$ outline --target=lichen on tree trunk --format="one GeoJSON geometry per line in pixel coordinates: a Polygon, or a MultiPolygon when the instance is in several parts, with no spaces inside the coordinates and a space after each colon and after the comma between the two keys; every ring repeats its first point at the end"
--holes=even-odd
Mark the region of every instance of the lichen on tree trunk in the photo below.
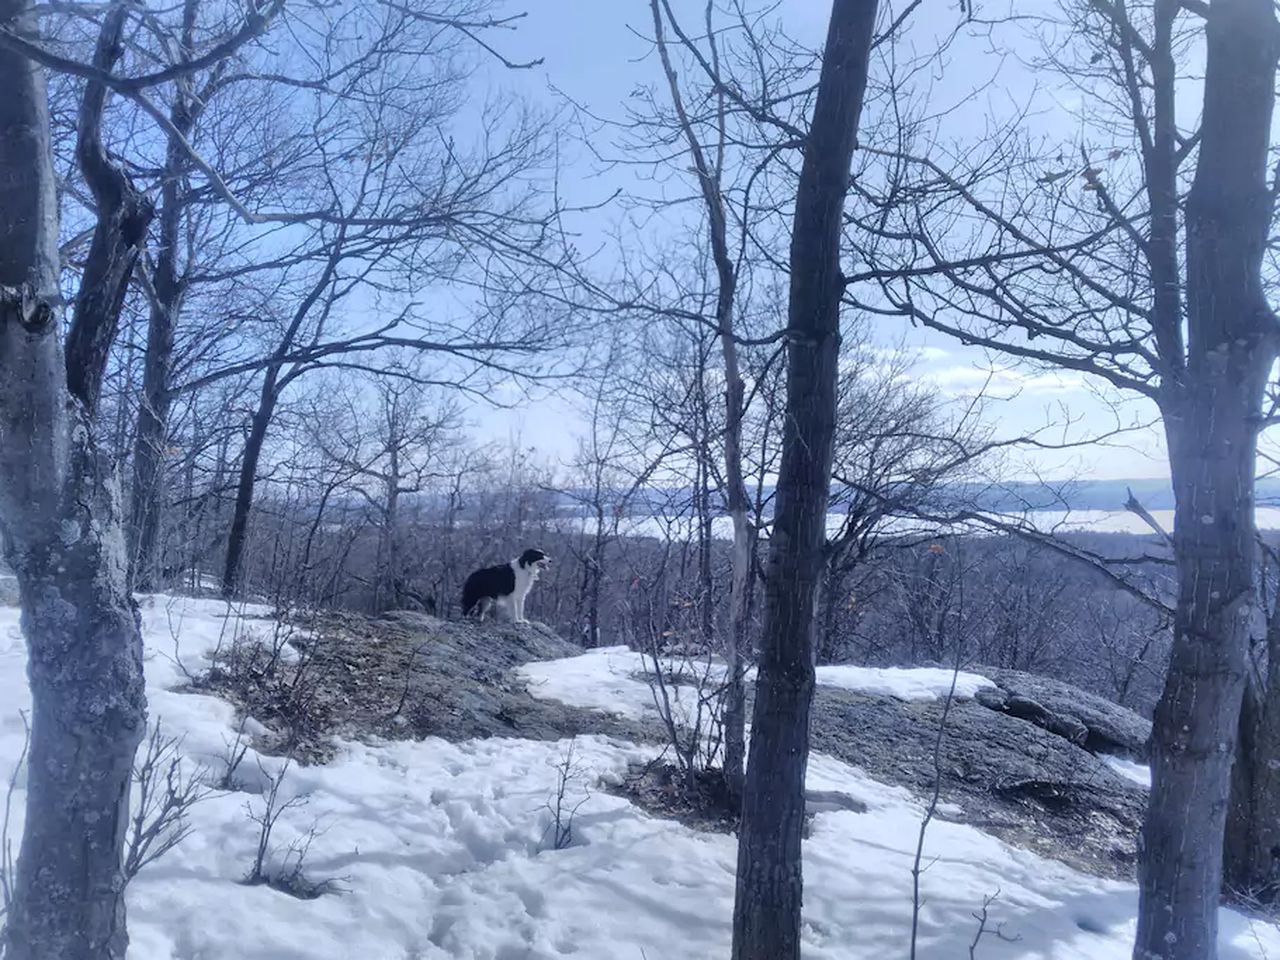
{"type": "MultiPolygon", "coordinates": [[[[6,558],[18,581],[32,697],[25,822],[4,936],[5,960],[124,960],[127,944],[121,863],[133,756],[145,728],[145,707],[140,630],[126,583],[126,567],[115,477],[93,443],[94,409],[122,303],[151,207],[107,157],[98,133],[107,92],[97,83],[86,83],[78,123],[77,160],[95,196],[97,219],[65,353],[61,338],[57,200],[50,148],[47,92],[39,67],[6,47],[0,50],[0,171],[0,358],[0,523],[6,558]]],[[[93,66],[107,72],[120,55],[125,8],[118,6],[103,21],[93,66]]],[[[35,37],[35,19],[28,0],[0,0],[0,18],[20,34],[35,37]]]]}

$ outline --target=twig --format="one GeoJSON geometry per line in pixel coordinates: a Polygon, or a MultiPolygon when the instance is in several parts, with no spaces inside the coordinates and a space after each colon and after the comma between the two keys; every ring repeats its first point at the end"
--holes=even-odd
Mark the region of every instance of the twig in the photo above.
{"type": "Polygon", "coordinates": [[[957,644],[955,661],[950,684],[939,722],[933,749],[933,767],[934,781],[932,795],[920,824],[912,867],[912,912],[909,960],[916,960],[920,912],[922,904],[920,897],[920,876],[928,866],[922,867],[923,851],[927,830],[937,810],[941,792],[941,751],[950,710],[953,703],[961,662],[961,645],[957,644]]]}
{"type": "Polygon", "coordinates": [[[1018,935],[1008,935],[1003,932],[1003,924],[999,924],[993,929],[988,929],[989,915],[989,908],[998,898],[1000,894],[999,887],[994,894],[984,895],[981,911],[972,914],[979,924],[968,950],[969,960],[976,960],[976,952],[979,944],[984,935],[993,935],[999,940],[1009,943],[1017,942],[1022,938],[1018,935]]]}
{"type": "Polygon", "coordinates": [[[20,714],[24,728],[24,743],[19,757],[10,775],[6,793],[3,821],[0,825],[0,915],[6,914],[12,901],[11,879],[13,875],[13,862],[9,837],[9,830],[13,795],[16,790],[19,775],[26,761],[30,745],[30,726],[26,712],[21,710],[20,714]]]}
{"type": "Polygon", "coordinates": [[[133,778],[137,795],[136,806],[130,827],[129,841],[123,870],[126,883],[134,878],[142,868],[162,857],[188,837],[192,831],[186,816],[190,809],[210,795],[211,790],[204,782],[202,768],[184,777],[181,770],[180,739],[165,737],[158,722],[148,739],[146,752],[141,764],[134,769],[133,778]]]}

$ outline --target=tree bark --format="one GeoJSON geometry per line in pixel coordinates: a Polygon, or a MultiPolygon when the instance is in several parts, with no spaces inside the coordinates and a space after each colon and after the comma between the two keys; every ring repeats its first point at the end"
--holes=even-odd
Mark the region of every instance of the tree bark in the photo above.
{"type": "Polygon", "coordinates": [[[1242,706],[1224,846],[1224,885],[1227,890],[1264,903],[1274,903],[1280,893],[1280,696],[1280,619],[1273,617],[1268,629],[1268,662],[1266,680],[1256,679],[1247,685],[1242,706]]]}
{"type": "Polygon", "coordinates": [[[151,310],[144,362],[143,387],[134,441],[130,518],[130,557],[135,588],[146,593],[159,587],[162,558],[159,552],[159,540],[164,498],[163,464],[171,399],[169,380],[174,344],[176,305],[168,305],[157,289],[158,302],[151,310]]]}
{"type": "Polygon", "coordinates": [[[1139,870],[1140,902],[1134,960],[1212,960],[1217,954],[1217,912],[1222,880],[1223,836],[1244,681],[1256,562],[1253,496],[1258,418],[1276,346],[1275,321],[1263,293],[1260,270],[1272,211],[1266,172],[1279,35],[1271,0],[1214,0],[1208,12],[1203,116],[1197,168],[1186,206],[1187,258],[1187,362],[1185,370],[1161,383],[1161,397],[1176,504],[1173,543],[1179,583],[1171,664],[1153,728],[1153,782],[1139,870]]]}
{"type": "Polygon", "coordinates": [[[245,444],[240,467],[236,496],[229,533],[221,589],[224,597],[232,598],[241,587],[242,567],[258,467],[267,433],[279,398],[279,368],[271,367],[266,372],[258,406],[251,421],[250,432],[245,444]]]}
{"type": "MultiPolygon", "coordinates": [[[[135,589],[149,592],[161,586],[163,558],[158,555],[160,528],[164,503],[164,459],[172,397],[170,389],[176,328],[186,285],[178,274],[178,253],[183,214],[185,209],[184,182],[190,166],[190,154],[179,138],[188,137],[204,104],[195,103],[190,77],[180,77],[174,84],[174,98],[169,118],[175,132],[167,137],[164,175],[161,190],[158,238],[152,282],[153,293],[144,358],[143,391],[138,413],[134,445],[129,525],[130,567],[135,589]]],[[[180,62],[188,62],[192,55],[199,0],[185,0],[180,62]]]]}
{"type": "Polygon", "coordinates": [[[809,744],[809,715],[814,683],[813,625],[816,588],[821,577],[836,414],[840,300],[844,287],[839,258],[842,216],[866,82],[877,7],[875,0],[834,0],[815,106],[799,180],[790,256],[791,276],[788,322],[787,409],[765,594],[763,638],[740,831],[732,953],[734,960],[799,960],[802,892],[801,840],[804,812],[804,782],[809,744]]]}
{"type": "MultiPolygon", "coordinates": [[[[82,104],[77,155],[97,202],[97,221],[65,355],[60,339],[56,191],[50,153],[47,93],[37,66],[7,49],[0,52],[0,171],[0,409],[0,521],[7,560],[17,576],[33,706],[25,824],[3,946],[7,960],[123,960],[127,946],[121,863],[133,756],[146,724],[141,639],[127,584],[115,477],[93,442],[94,408],[123,298],[149,211],[120,171],[109,164],[97,135],[107,91],[90,82],[82,104]]],[[[123,8],[107,13],[94,64],[108,70],[118,55],[123,8]]],[[[0,21],[33,38],[37,33],[27,0],[0,0],[0,21]]]]}
{"type": "MultiPolygon", "coordinates": [[[[153,282],[155,299],[150,310],[147,342],[144,357],[143,386],[134,445],[130,519],[130,557],[136,589],[150,591],[157,587],[161,561],[158,552],[159,532],[164,499],[163,463],[171,404],[170,379],[175,341],[176,324],[184,287],[178,278],[176,264],[182,204],[178,194],[182,159],[175,155],[181,149],[171,143],[161,201],[159,234],[153,282]]],[[[175,125],[183,121],[175,105],[175,125]]]]}
{"type": "Polygon", "coordinates": [[[399,609],[402,603],[399,587],[399,562],[396,539],[399,522],[399,500],[401,492],[400,482],[399,451],[393,444],[390,454],[389,474],[386,484],[379,556],[381,576],[375,595],[376,612],[382,612],[387,609],[399,609]]]}

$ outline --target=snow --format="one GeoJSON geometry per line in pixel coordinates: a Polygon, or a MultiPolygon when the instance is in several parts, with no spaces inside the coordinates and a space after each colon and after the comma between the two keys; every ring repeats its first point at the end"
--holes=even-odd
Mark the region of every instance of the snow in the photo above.
{"type": "Polygon", "coordinates": [[[945,698],[951,688],[953,675],[955,680],[955,697],[960,698],[972,698],[979,689],[995,686],[990,679],[977,674],[942,668],[876,668],[845,665],[819,666],[816,671],[818,684],[852,690],[863,693],[888,696],[903,700],[931,700],[945,698]]]}
{"type": "MultiPolygon", "coordinates": [[[[634,719],[656,713],[654,693],[644,676],[652,671],[652,658],[621,645],[595,649],[574,657],[528,664],[518,671],[535,697],[549,699],[634,719]]],[[[909,700],[931,700],[945,697],[952,684],[953,670],[942,668],[879,668],[839,665],[817,667],[817,684],[909,700]]],[[[695,683],[699,671],[717,682],[724,674],[723,666],[676,658],[660,657],[663,674],[683,675],[688,684],[695,683]]],[[[955,696],[969,699],[981,688],[995,686],[987,677],[962,671],[956,677],[955,696]]],[[[684,684],[668,684],[668,696],[678,697],[684,684]]]]}
{"type": "Polygon", "coordinates": [[[594,649],[582,655],[550,661],[533,662],[518,669],[517,675],[524,680],[533,696],[542,699],[553,700],[632,719],[640,719],[655,710],[653,693],[649,685],[635,676],[649,670],[647,658],[622,645],[594,649]]]}
{"type": "Polygon", "coordinates": [[[1151,788],[1151,772],[1149,766],[1126,759],[1113,756],[1106,756],[1102,758],[1107,765],[1126,778],[1147,788],[1151,788]]]}
{"type": "MultiPolygon", "coordinates": [[[[281,814],[277,843],[285,844],[319,825],[307,862],[311,878],[337,877],[342,891],[304,902],[266,887],[242,886],[257,834],[245,811],[261,807],[258,792],[220,792],[194,809],[190,838],[139,875],[127,889],[133,960],[317,960],[340,956],[398,960],[556,960],[569,957],[596,960],[701,960],[728,955],[736,853],[733,837],[701,833],[647,815],[599,786],[656,751],[596,736],[575,740],[576,773],[569,782],[570,804],[579,802],[570,847],[547,848],[547,808],[568,744],[509,740],[346,743],[332,764],[288,769],[281,794],[307,800],[281,814]]],[[[1135,888],[1075,872],[964,825],[935,819],[928,831],[922,880],[921,957],[948,960],[967,955],[984,897],[1000,892],[988,912],[1008,940],[986,937],[977,952],[985,960],[1128,960],[1134,926],[1135,888]]],[[[828,756],[813,755],[807,776],[810,794],[824,798],[805,846],[805,960],[860,960],[905,955],[911,912],[910,871],[922,808],[919,799],[828,756]]],[[[147,679],[153,714],[170,734],[181,736],[188,761],[216,767],[237,727],[231,707],[213,698],[170,690],[214,648],[249,630],[270,634],[264,608],[228,609],[223,602],[144,597],[147,679]]],[[[542,693],[594,699],[591,706],[619,711],[643,710],[649,688],[629,676],[633,661],[616,648],[525,669],[542,693]]],[[[22,746],[25,656],[13,608],[0,608],[0,774],[12,769],[22,746]]],[[[1224,910],[1221,934],[1224,960],[1280,956],[1280,933],[1224,910]]],[[[251,753],[241,771],[249,787],[259,791],[283,761],[251,753]]],[[[19,777],[11,835],[21,832],[24,781],[19,777]]]]}

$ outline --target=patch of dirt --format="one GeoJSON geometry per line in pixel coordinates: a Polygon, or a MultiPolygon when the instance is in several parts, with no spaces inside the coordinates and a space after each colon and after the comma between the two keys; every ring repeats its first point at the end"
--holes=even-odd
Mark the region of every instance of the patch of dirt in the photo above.
{"type": "Polygon", "coordinates": [[[740,815],[738,807],[732,801],[718,770],[697,771],[691,781],[685,771],[675,764],[660,761],[647,764],[632,764],[621,783],[606,788],[607,792],[625,798],[653,816],[676,821],[692,829],[723,834],[736,834],[740,815]]]}
{"type": "Polygon", "coordinates": [[[191,689],[218,694],[270,728],[271,736],[254,741],[258,750],[291,754],[302,763],[325,762],[335,754],[334,738],[420,739],[435,736],[452,741],[493,736],[551,740],[586,734],[603,734],[637,742],[662,742],[664,734],[658,724],[627,720],[532,697],[513,671],[526,662],[571,656],[582,652],[539,624],[449,622],[421,613],[399,611],[375,618],[343,613],[324,614],[298,624],[284,656],[273,656],[269,637],[222,653],[211,670],[191,684],[191,689]]]}

